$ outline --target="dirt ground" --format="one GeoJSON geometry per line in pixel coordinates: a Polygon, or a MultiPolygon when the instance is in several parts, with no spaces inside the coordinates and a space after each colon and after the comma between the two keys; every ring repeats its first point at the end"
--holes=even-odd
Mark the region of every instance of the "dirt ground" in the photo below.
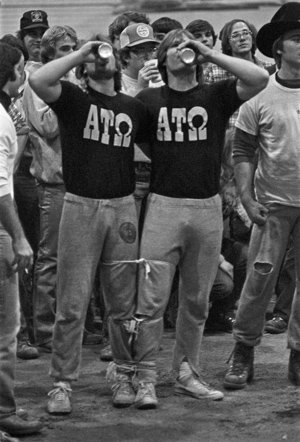
{"type": "MultiPolygon", "coordinates": [[[[255,379],[246,389],[238,391],[225,391],[225,398],[221,401],[198,400],[173,394],[175,380],[170,371],[172,352],[174,341],[174,329],[165,331],[158,362],[159,373],[157,391],[159,406],[157,410],[137,410],[133,408],[116,409],[112,407],[110,386],[104,381],[108,363],[99,360],[100,345],[84,346],[80,379],[73,387],[73,413],[68,416],[53,417],[46,413],[47,394],[53,384],[48,375],[51,354],[43,354],[39,359],[28,361],[18,360],[16,378],[16,396],[19,406],[28,410],[31,416],[39,416],[46,426],[40,434],[23,438],[23,442],[146,442],[225,442],[238,441],[277,442],[281,441],[300,442],[300,388],[290,384],[287,378],[287,367],[289,352],[286,348],[286,334],[278,335],[265,334],[262,343],[255,351],[255,379]]],[[[201,351],[202,370],[204,378],[216,388],[223,390],[222,384],[224,375],[228,367],[226,362],[233,348],[233,336],[225,333],[205,334],[201,351]]]]}

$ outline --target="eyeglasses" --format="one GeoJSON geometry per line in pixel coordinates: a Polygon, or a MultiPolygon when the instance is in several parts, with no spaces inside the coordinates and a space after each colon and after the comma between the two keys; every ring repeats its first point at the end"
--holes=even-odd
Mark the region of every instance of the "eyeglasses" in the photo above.
{"type": "Polygon", "coordinates": [[[250,37],[252,34],[253,33],[249,30],[243,30],[245,31],[237,32],[233,32],[230,37],[230,40],[239,40],[241,37],[246,38],[250,37]]]}
{"type": "Polygon", "coordinates": [[[149,54],[156,54],[157,50],[157,48],[155,47],[153,48],[142,48],[130,49],[130,51],[134,53],[138,58],[143,58],[149,54]]]}

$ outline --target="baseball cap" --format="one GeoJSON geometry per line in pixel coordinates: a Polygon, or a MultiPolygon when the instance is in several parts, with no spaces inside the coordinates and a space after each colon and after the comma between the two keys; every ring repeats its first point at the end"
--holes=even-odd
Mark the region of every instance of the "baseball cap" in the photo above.
{"type": "Polygon", "coordinates": [[[120,35],[120,45],[121,49],[125,47],[132,47],[147,42],[151,42],[159,44],[160,42],[154,39],[153,30],[151,26],[147,24],[143,23],[136,23],[131,25],[130,25],[125,28],[120,35]]]}
{"type": "Polygon", "coordinates": [[[41,10],[32,10],[24,13],[20,21],[20,28],[21,32],[23,30],[35,28],[39,27],[44,28],[49,28],[47,17],[47,13],[41,10]]]}

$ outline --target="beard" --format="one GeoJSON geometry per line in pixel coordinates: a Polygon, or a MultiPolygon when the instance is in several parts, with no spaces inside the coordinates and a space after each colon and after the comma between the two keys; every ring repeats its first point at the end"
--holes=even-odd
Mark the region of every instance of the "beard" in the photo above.
{"type": "Polygon", "coordinates": [[[105,68],[105,69],[102,67],[107,65],[101,65],[101,67],[95,65],[95,70],[92,72],[88,72],[88,76],[95,81],[102,80],[109,80],[114,77],[116,70],[115,68],[105,68]]]}

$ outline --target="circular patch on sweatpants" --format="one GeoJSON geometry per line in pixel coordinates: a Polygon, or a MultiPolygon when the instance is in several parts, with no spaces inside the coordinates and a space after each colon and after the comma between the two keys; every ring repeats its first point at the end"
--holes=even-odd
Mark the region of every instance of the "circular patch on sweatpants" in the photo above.
{"type": "Polygon", "coordinates": [[[137,235],[136,228],[132,223],[128,222],[126,222],[121,225],[119,229],[119,233],[123,241],[130,244],[134,243],[137,235]]]}

